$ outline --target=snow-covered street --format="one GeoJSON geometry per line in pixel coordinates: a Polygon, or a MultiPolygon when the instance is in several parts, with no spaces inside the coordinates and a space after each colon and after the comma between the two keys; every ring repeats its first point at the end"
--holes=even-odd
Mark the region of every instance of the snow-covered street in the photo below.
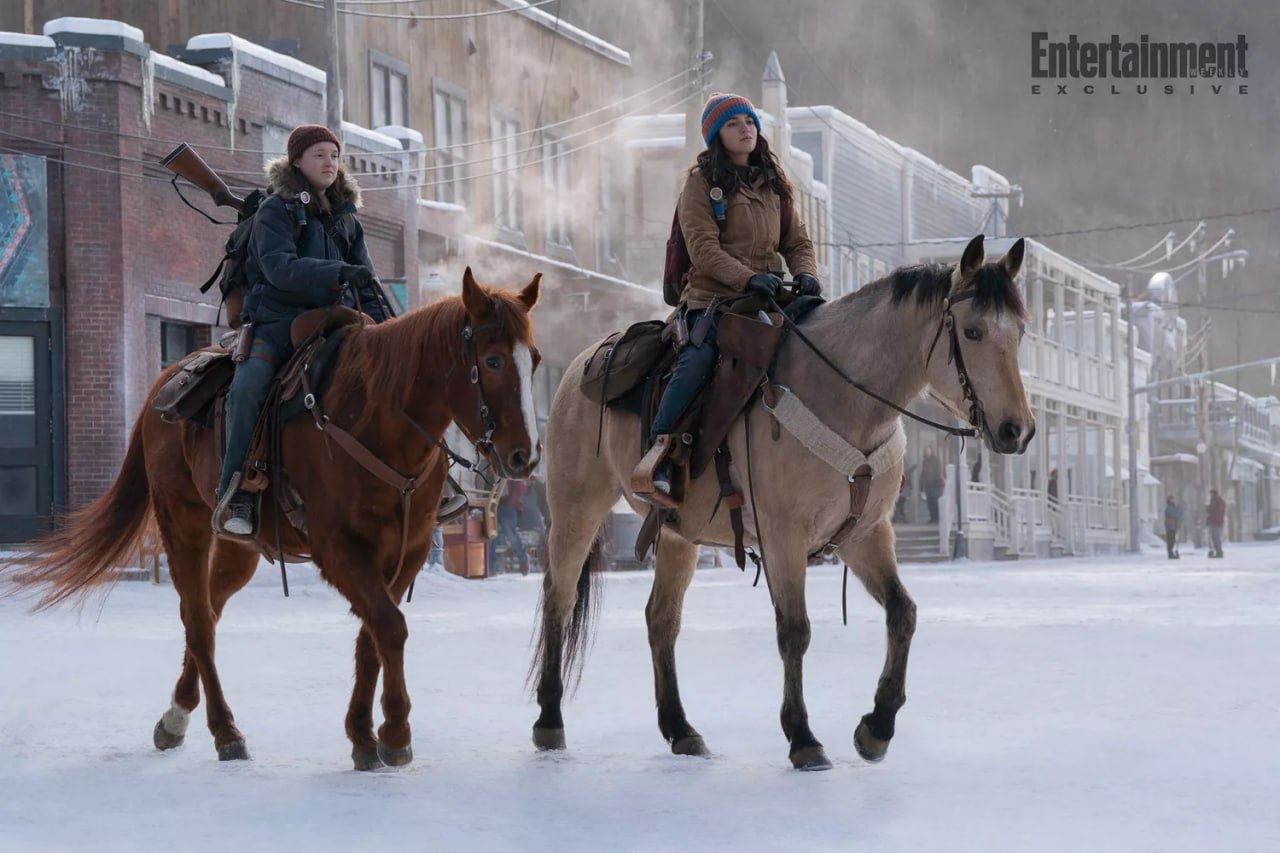
{"type": "Polygon", "coordinates": [[[355,620],[308,566],[291,568],[292,598],[283,599],[276,570],[264,564],[253,584],[232,601],[217,635],[222,682],[254,760],[219,764],[200,707],[183,748],[161,755],[151,745],[152,726],[166,708],[181,659],[182,633],[172,588],[122,582],[103,606],[31,616],[19,599],[0,601],[0,850],[554,850],[1277,850],[1280,841],[1280,544],[1229,545],[1224,561],[1185,551],[1179,563],[1157,557],[906,566],[902,575],[920,610],[904,708],[886,761],[872,767],[859,759],[850,740],[858,718],[869,710],[884,651],[883,613],[855,584],[850,591],[850,625],[841,627],[839,567],[813,569],[808,587],[814,638],[804,667],[811,723],[837,767],[819,775],[792,771],[778,721],[782,679],[767,591],[732,569],[702,569],[689,592],[678,653],[680,682],[689,716],[716,755],[711,761],[672,756],[657,731],[643,609],[652,576],[642,573],[609,575],[597,637],[580,691],[566,706],[567,753],[539,755],[529,741],[536,708],[524,686],[540,579],[509,577],[483,583],[424,573],[407,609],[415,762],[406,769],[352,772],[343,721],[350,689],[355,620]]]}

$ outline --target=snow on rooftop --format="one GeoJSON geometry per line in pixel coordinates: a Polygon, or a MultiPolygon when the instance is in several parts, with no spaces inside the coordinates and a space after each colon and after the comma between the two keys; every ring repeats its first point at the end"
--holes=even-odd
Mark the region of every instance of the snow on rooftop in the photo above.
{"type": "Polygon", "coordinates": [[[253,56],[264,62],[321,83],[325,82],[326,76],[324,71],[301,61],[261,46],[230,33],[212,33],[195,36],[187,42],[187,49],[192,51],[205,50],[228,49],[253,56]]]}
{"type": "Polygon", "coordinates": [[[47,36],[8,32],[0,32],[0,45],[8,45],[51,48],[57,48],[56,43],[47,36]]]}
{"type": "Polygon", "coordinates": [[[389,149],[393,152],[398,152],[404,149],[397,138],[364,127],[344,120],[341,125],[342,134],[344,139],[353,141],[357,144],[363,143],[363,147],[376,149],[369,153],[384,153],[382,149],[389,149]]]}
{"type": "Polygon", "coordinates": [[[120,37],[142,42],[146,41],[142,30],[119,21],[104,19],[77,17],[62,17],[47,22],[43,28],[44,35],[51,36],[60,33],[71,33],[120,37]]]}
{"type": "Polygon", "coordinates": [[[163,54],[153,51],[151,55],[152,60],[155,65],[167,68],[196,79],[224,88],[226,84],[223,77],[200,67],[188,64],[163,54]]]}
{"type": "Polygon", "coordinates": [[[517,11],[523,16],[535,21],[561,35],[616,62],[625,65],[631,65],[631,57],[629,52],[611,43],[565,21],[557,15],[549,13],[540,8],[530,6],[526,0],[496,0],[501,5],[517,11]]]}
{"type": "Polygon", "coordinates": [[[416,145],[421,145],[425,142],[422,133],[412,128],[400,125],[387,125],[375,129],[377,133],[402,141],[406,140],[410,143],[409,148],[412,149],[416,145]]]}
{"type": "Polygon", "coordinates": [[[465,214],[467,210],[466,206],[458,204],[443,202],[432,199],[427,199],[419,198],[417,201],[419,206],[430,209],[453,213],[458,213],[465,214]]]}

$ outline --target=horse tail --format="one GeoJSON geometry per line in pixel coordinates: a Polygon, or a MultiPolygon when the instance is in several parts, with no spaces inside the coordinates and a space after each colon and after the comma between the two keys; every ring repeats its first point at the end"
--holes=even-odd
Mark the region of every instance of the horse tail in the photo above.
{"type": "Polygon", "coordinates": [[[565,652],[562,672],[565,681],[573,693],[580,682],[589,645],[594,637],[594,630],[607,563],[601,541],[598,536],[593,540],[589,553],[582,566],[577,581],[577,596],[573,610],[565,627],[565,652]]]}
{"type": "Polygon", "coordinates": [[[16,568],[16,586],[3,594],[9,595],[26,587],[45,587],[43,594],[35,606],[35,610],[44,610],[74,598],[84,601],[92,590],[104,584],[112,584],[119,579],[119,567],[139,545],[150,510],[150,488],[146,470],[142,437],[142,421],[140,417],[133,429],[122,468],[111,488],[90,505],[68,517],[63,528],[31,546],[29,550],[5,564],[3,569],[16,568]]]}
{"type": "MultiPolygon", "coordinates": [[[[595,623],[601,597],[604,574],[608,565],[601,540],[598,535],[593,541],[587,556],[582,565],[576,583],[577,594],[574,607],[563,629],[561,667],[561,676],[569,692],[575,691],[580,682],[588,648],[594,636],[595,623]]],[[[545,622],[539,618],[539,631],[527,681],[531,685],[540,672],[543,664],[546,647],[545,622]]],[[[546,605],[547,591],[553,576],[546,562],[546,554],[544,550],[544,581],[540,612],[546,605]]]]}

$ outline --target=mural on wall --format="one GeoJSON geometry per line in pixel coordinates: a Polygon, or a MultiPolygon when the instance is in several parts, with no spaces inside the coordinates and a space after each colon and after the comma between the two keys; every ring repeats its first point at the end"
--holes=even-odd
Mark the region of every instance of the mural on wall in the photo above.
{"type": "Polygon", "coordinates": [[[49,282],[46,162],[44,158],[18,154],[0,153],[0,307],[40,308],[49,306],[49,282]]]}

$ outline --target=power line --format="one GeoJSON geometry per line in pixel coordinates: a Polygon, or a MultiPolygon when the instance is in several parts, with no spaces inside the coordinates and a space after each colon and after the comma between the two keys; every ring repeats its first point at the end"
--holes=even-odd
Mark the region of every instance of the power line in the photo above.
{"type": "MultiPolygon", "coordinates": [[[[1273,206],[1189,217],[1103,226],[1050,232],[1028,233],[1020,236],[1030,239],[1038,239],[1112,232],[1190,223],[1199,221],[1274,214],[1280,212],[1280,206],[1273,206]]],[[[823,242],[815,244],[855,249],[891,247],[902,247],[908,244],[905,240],[864,243],[840,242],[823,242]]],[[[949,238],[930,238],[912,241],[910,245],[939,244],[950,244],[956,241],[949,238]]]]}
{"type": "Polygon", "coordinates": [[[169,184],[168,180],[143,174],[123,172],[117,169],[111,169],[63,160],[59,158],[36,154],[20,149],[14,148],[0,144],[0,151],[4,151],[15,155],[34,156],[40,157],[48,162],[68,167],[109,174],[119,177],[126,177],[145,180],[160,183],[169,184]]]}
{"type": "MultiPolygon", "coordinates": [[[[492,176],[506,174],[543,163],[562,158],[583,150],[594,147],[613,138],[622,129],[618,127],[599,138],[522,165],[512,169],[506,169],[491,171],[479,174],[446,180],[439,180],[418,184],[417,186],[424,188],[462,181],[469,181],[492,176]]],[[[679,106],[697,94],[700,90],[696,89],[682,96],[673,103],[666,105],[663,109],[669,110],[679,106]]],[[[361,189],[364,193],[401,189],[403,186],[382,186],[361,189]]]]}
{"type": "MultiPolygon", "coordinates": [[[[620,121],[633,115],[643,113],[674,96],[684,94],[673,103],[662,108],[669,109],[683,103],[696,92],[699,81],[692,81],[636,107],[633,111],[588,129],[593,130],[613,124],[618,125],[611,131],[596,139],[558,153],[529,161],[515,169],[518,170],[541,164],[593,147],[614,137],[621,130],[620,121]]],[[[131,163],[155,167],[158,162],[111,152],[66,145],[59,142],[24,135],[0,128],[0,135],[35,144],[57,149],[61,152],[72,152],[106,158],[123,163],[131,163]]],[[[402,190],[408,187],[432,187],[457,182],[463,183],[485,177],[510,173],[510,168],[444,180],[438,180],[411,185],[401,184],[361,188],[363,192],[402,190]]],[[[386,178],[393,175],[426,173],[449,167],[429,167],[371,173],[372,177],[386,178]]],[[[221,170],[220,175],[260,179],[264,175],[261,171],[221,170]]],[[[85,166],[91,170],[126,176],[137,176],[120,170],[85,166]]],[[[82,164],[50,157],[51,161],[76,167],[82,164]]],[[[168,184],[167,178],[147,178],[168,184]]],[[[537,151],[540,146],[533,146],[524,151],[537,151]]],[[[33,153],[14,149],[16,153],[33,153]]],[[[585,130],[573,134],[579,137],[585,130]]]]}
{"type": "MultiPolygon", "coordinates": [[[[462,166],[486,163],[501,160],[511,156],[531,154],[540,150],[545,146],[540,142],[525,148],[513,151],[504,151],[485,157],[463,160],[452,163],[394,169],[379,172],[379,176],[386,176],[406,174],[420,174],[447,170],[462,166]]],[[[577,131],[557,137],[556,141],[566,141],[589,134],[637,115],[644,114],[654,106],[663,101],[700,85],[701,80],[694,80],[663,93],[655,98],[634,108],[630,111],[577,131]]],[[[553,125],[548,125],[533,129],[532,133],[544,132],[553,125]]],[[[456,178],[450,180],[464,180],[456,178]]]]}
{"type": "MultiPolygon", "coordinates": [[[[437,151],[472,147],[506,141],[542,132],[547,129],[573,124],[583,119],[618,107],[671,83],[684,76],[701,71],[701,67],[695,66],[683,70],[659,82],[612,102],[559,121],[524,131],[499,137],[488,137],[450,146],[430,147],[419,149],[414,153],[433,153],[437,151]]],[[[125,138],[176,145],[190,140],[177,139],[130,133],[111,129],[57,121],[0,110],[0,116],[33,123],[125,138]]],[[[193,145],[198,149],[225,151],[249,154],[276,154],[274,150],[207,144],[193,145]]],[[[399,152],[389,152],[393,157],[399,152]]]]}
{"type": "MultiPolygon", "coordinates": [[[[364,11],[347,8],[339,8],[338,13],[343,15],[387,19],[418,21],[435,21],[471,19],[522,11],[546,5],[559,0],[537,0],[522,6],[510,7],[482,12],[441,15],[420,15],[364,11]]],[[[277,0],[284,3],[322,11],[325,6],[304,0],[277,0]]]]}

